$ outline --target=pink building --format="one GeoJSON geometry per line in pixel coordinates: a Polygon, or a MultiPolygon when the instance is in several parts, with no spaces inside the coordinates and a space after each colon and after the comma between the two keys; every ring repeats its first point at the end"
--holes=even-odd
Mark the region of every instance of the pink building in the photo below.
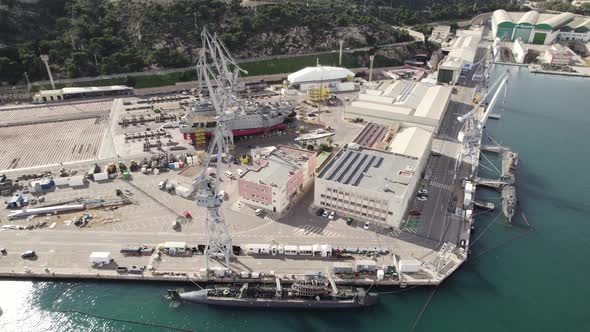
{"type": "Polygon", "coordinates": [[[238,180],[238,193],[242,201],[247,204],[281,214],[285,212],[297,198],[297,194],[302,191],[304,187],[312,181],[315,175],[316,161],[316,152],[280,145],[267,155],[256,159],[253,166],[238,180]]]}

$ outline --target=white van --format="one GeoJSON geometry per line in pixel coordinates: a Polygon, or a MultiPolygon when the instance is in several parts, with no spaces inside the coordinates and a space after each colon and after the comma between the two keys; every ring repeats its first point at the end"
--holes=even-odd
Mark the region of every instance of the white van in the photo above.
{"type": "Polygon", "coordinates": [[[230,171],[225,171],[225,175],[230,178],[233,178],[234,176],[234,174],[230,171]]]}
{"type": "Polygon", "coordinates": [[[239,177],[240,177],[245,174],[245,173],[246,172],[241,169],[237,169],[236,172],[239,177]]]}

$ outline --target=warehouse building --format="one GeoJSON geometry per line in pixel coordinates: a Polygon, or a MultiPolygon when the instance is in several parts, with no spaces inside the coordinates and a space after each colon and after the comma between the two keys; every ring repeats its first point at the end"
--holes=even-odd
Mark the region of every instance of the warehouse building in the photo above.
{"type": "Polygon", "coordinates": [[[79,98],[86,98],[108,96],[133,95],[133,88],[125,86],[101,86],[99,87],[71,87],[53,90],[42,90],[33,96],[33,103],[41,103],[55,101],[60,101],[79,98]]]}
{"type": "Polygon", "coordinates": [[[590,21],[588,17],[577,16],[571,13],[566,12],[558,14],[541,14],[535,11],[530,11],[525,13],[513,12],[509,13],[501,9],[494,12],[492,16],[492,30],[493,36],[508,41],[514,41],[520,37],[525,44],[531,44],[548,45],[553,43],[557,40],[575,40],[586,41],[590,40],[590,21]]]}
{"type": "Polygon", "coordinates": [[[332,92],[336,92],[353,91],[355,87],[353,81],[355,74],[351,71],[345,68],[318,65],[314,67],[307,67],[287,76],[288,85],[301,91],[306,91],[313,88],[326,87],[332,92]]]}
{"type": "Polygon", "coordinates": [[[442,49],[446,55],[438,65],[437,80],[438,82],[445,83],[456,84],[462,72],[471,70],[474,66],[478,48],[483,35],[483,27],[476,27],[469,30],[458,30],[454,39],[448,43],[444,43],[442,49]]]}
{"type": "Polygon", "coordinates": [[[245,172],[238,180],[238,192],[241,201],[248,205],[268,210],[280,214],[284,213],[291,205],[295,204],[297,194],[302,192],[303,188],[314,178],[316,166],[316,152],[280,145],[278,147],[270,149],[268,154],[255,154],[253,162],[254,166],[245,172]]]}
{"type": "Polygon", "coordinates": [[[360,118],[368,121],[390,126],[399,121],[402,126],[419,126],[432,132],[437,133],[450,101],[451,91],[450,87],[421,82],[402,80],[388,80],[377,82],[361,91],[358,96],[345,111],[345,117],[353,119],[360,118]]]}

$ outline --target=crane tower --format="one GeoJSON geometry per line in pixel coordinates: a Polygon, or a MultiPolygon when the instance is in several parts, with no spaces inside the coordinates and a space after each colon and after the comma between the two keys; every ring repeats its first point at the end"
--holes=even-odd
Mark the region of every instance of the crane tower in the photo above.
{"type": "Polygon", "coordinates": [[[240,107],[241,103],[236,93],[236,88],[238,84],[239,72],[244,72],[231,57],[225,47],[216,35],[211,35],[205,28],[201,34],[202,46],[197,68],[200,84],[204,82],[215,110],[217,123],[209,145],[205,164],[202,172],[193,182],[192,188],[196,193],[196,202],[198,206],[204,207],[208,210],[206,223],[207,245],[205,252],[206,267],[209,271],[209,261],[211,257],[224,257],[227,269],[232,255],[232,242],[221,208],[224,199],[219,192],[222,155],[230,156],[230,148],[233,144],[233,136],[228,124],[232,108],[240,107]],[[210,177],[207,171],[214,163],[215,175],[210,177]]]}

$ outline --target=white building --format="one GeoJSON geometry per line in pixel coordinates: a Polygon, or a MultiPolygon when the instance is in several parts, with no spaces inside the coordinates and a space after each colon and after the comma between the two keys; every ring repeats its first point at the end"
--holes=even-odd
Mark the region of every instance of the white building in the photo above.
{"type": "Polygon", "coordinates": [[[417,158],[398,154],[388,151],[381,151],[362,147],[354,142],[341,149],[316,178],[314,194],[314,205],[337,212],[341,216],[347,216],[364,221],[373,222],[398,227],[412,197],[420,175],[419,165],[421,161],[417,158]]]}
{"type": "Polygon", "coordinates": [[[390,126],[399,121],[402,126],[419,126],[436,134],[449,104],[451,93],[450,87],[427,83],[403,80],[388,80],[378,82],[360,92],[358,97],[345,111],[345,117],[353,119],[358,118],[390,126]]]}
{"type": "Polygon", "coordinates": [[[441,44],[444,42],[446,42],[450,35],[451,29],[452,28],[448,25],[438,25],[433,28],[433,29],[431,33],[430,40],[438,43],[441,44]]]}
{"type": "Polygon", "coordinates": [[[567,46],[563,46],[559,44],[554,44],[539,57],[541,61],[548,64],[559,65],[570,65],[582,60],[567,46]]]}
{"type": "Polygon", "coordinates": [[[454,39],[448,43],[444,43],[442,49],[447,54],[443,60],[439,63],[437,78],[438,82],[456,84],[460,76],[461,72],[471,70],[473,67],[477,53],[478,48],[483,34],[483,27],[475,27],[474,29],[468,30],[458,30],[454,39]]]}
{"type": "Polygon", "coordinates": [[[54,101],[61,101],[69,99],[104,96],[133,95],[133,88],[125,86],[101,86],[97,87],[71,87],[53,90],[42,90],[33,96],[33,103],[40,103],[54,101]]]}
{"type": "Polygon", "coordinates": [[[296,201],[294,199],[315,176],[316,160],[316,152],[280,145],[275,149],[270,149],[268,155],[261,154],[254,157],[254,166],[247,170],[245,174],[238,178],[238,192],[241,201],[249,205],[282,214],[296,201]]]}
{"type": "Polygon", "coordinates": [[[353,72],[345,68],[326,66],[317,66],[313,67],[307,67],[292,74],[288,75],[287,79],[290,86],[297,88],[301,91],[306,91],[311,88],[326,87],[335,92],[344,91],[353,91],[355,87],[352,81],[355,75],[353,72]]]}

